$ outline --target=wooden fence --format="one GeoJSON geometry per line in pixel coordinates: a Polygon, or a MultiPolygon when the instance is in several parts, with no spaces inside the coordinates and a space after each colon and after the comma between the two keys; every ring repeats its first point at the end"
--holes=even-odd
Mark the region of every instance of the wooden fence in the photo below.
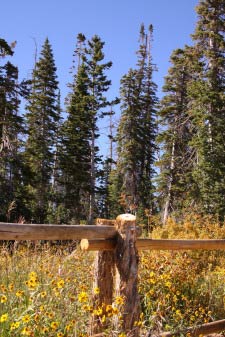
{"type": "MultiPolygon", "coordinates": [[[[56,225],[0,223],[0,240],[81,240],[81,249],[98,251],[96,255],[94,278],[94,285],[100,289],[98,297],[98,305],[105,304],[104,308],[112,304],[114,292],[124,300],[122,319],[123,329],[129,337],[140,337],[140,329],[135,322],[138,321],[141,311],[139,294],[137,290],[138,270],[138,250],[196,250],[200,249],[209,250],[225,250],[225,240],[165,240],[143,239],[137,237],[141,234],[140,228],[136,224],[136,219],[134,215],[128,214],[123,214],[118,216],[116,220],[97,219],[96,225],[91,226],[83,225],[56,225]]],[[[225,319],[219,321],[206,324],[174,333],[163,333],[159,336],[170,337],[185,334],[192,336],[204,335],[225,330],[225,319]]],[[[90,335],[95,336],[105,336],[104,331],[108,328],[97,316],[92,318],[90,326],[90,335]]],[[[97,299],[93,296],[93,305],[97,299]]],[[[152,336],[150,331],[146,337],[152,336]]]]}

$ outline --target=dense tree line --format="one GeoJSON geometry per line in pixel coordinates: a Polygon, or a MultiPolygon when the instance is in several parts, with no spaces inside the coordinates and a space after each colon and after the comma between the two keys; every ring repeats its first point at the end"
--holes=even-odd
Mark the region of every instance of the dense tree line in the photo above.
{"type": "Polygon", "coordinates": [[[136,65],[122,77],[119,98],[109,101],[107,95],[111,82],[106,73],[112,66],[112,61],[105,61],[104,43],[97,34],[88,40],[82,33],[78,34],[74,54],[73,79],[68,88],[66,103],[66,116],[62,115],[59,86],[53,52],[49,39],[45,40],[39,57],[35,63],[31,79],[18,83],[18,69],[8,60],[13,57],[15,42],[10,45],[3,39],[0,40],[0,221],[18,221],[20,217],[33,222],[77,223],[83,220],[91,224],[97,216],[106,217],[114,217],[122,212],[134,212],[143,222],[152,214],[160,214],[164,224],[170,216],[180,217],[189,210],[217,216],[222,222],[225,214],[225,96],[224,92],[225,78],[225,8],[223,0],[201,0],[196,8],[198,19],[195,30],[192,36],[193,44],[173,51],[170,59],[171,65],[165,78],[163,98],[159,101],[157,97],[157,87],[153,80],[156,69],[152,59],[153,27],[140,26],[139,41],[136,65]],[[114,114],[115,106],[120,107],[120,120],[115,136],[110,130],[109,139],[111,148],[110,155],[103,159],[98,146],[98,140],[100,136],[99,121],[114,114]],[[116,142],[117,150],[115,159],[112,153],[112,143],[116,142]],[[25,112],[20,111],[21,100],[26,101],[25,112]]]}

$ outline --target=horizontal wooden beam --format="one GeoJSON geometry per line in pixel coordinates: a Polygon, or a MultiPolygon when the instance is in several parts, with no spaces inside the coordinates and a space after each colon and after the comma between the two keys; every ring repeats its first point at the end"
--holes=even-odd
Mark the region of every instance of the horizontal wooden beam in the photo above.
{"type": "Polygon", "coordinates": [[[138,240],[137,241],[137,245],[138,249],[145,250],[151,249],[160,250],[224,250],[225,248],[225,240],[221,239],[212,240],[208,239],[202,240],[194,239],[196,240],[183,239],[185,240],[157,239],[140,239],[138,240]]]}
{"type": "Polygon", "coordinates": [[[0,240],[79,240],[83,238],[92,239],[98,238],[99,239],[106,239],[115,237],[117,230],[112,226],[106,226],[84,225],[66,225],[44,224],[24,224],[4,223],[0,223],[0,240]]]}
{"type": "Polygon", "coordinates": [[[181,331],[173,332],[168,332],[162,333],[161,332],[160,337],[169,337],[185,335],[188,333],[190,337],[196,337],[202,335],[206,335],[214,333],[221,332],[224,330],[225,330],[225,319],[224,319],[222,320],[221,320],[204,324],[200,326],[197,326],[193,328],[188,328],[181,331]]]}
{"type": "MultiPolygon", "coordinates": [[[[211,240],[210,239],[204,240],[182,240],[160,239],[137,239],[136,244],[138,250],[225,250],[225,239],[211,240]]],[[[94,240],[83,239],[81,242],[81,250],[91,250],[95,251],[108,250],[113,250],[116,245],[116,239],[102,240],[94,240]]]]}

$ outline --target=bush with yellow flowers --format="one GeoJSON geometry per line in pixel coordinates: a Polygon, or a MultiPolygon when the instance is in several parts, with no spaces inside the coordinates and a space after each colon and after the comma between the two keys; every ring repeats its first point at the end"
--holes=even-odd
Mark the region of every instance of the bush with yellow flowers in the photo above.
{"type": "MultiPolygon", "coordinates": [[[[216,320],[225,318],[225,255],[224,251],[208,251],[200,250],[198,251],[153,251],[143,252],[139,255],[141,256],[139,279],[139,289],[142,299],[142,309],[145,315],[145,321],[147,326],[152,329],[158,331],[172,331],[181,329],[185,327],[194,326],[216,320]]],[[[151,238],[160,239],[225,239],[225,227],[220,224],[214,219],[210,217],[203,217],[193,214],[188,214],[183,220],[178,223],[172,219],[168,220],[167,225],[163,227],[159,226],[155,228],[151,234],[151,238]]]]}
{"type": "Polygon", "coordinates": [[[41,247],[38,251],[30,249],[25,246],[20,246],[11,255],[6,248],[2,247],[0,255],[0,336],[9,337],[37,336],[60,337],[85,336],[89,320],[87,313],[83,308],[83,304],[90,295],[91,291],[92,279],[90,264],[93,260],[93,256],[81,253],[78,249],[71,257],[66,250],[61,247],[56,250],[46,246],[41,247]]]}

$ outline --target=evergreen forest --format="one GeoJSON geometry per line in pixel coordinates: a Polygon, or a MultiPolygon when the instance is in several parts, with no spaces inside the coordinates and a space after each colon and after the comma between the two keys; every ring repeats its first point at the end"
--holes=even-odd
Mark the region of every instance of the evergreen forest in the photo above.
{"type": "Polygon", "coordinates": [[[31,77],[19,82],[19,69],[13,63],[13,56],[16,51],[16,44],[0,38],[0,221],[13,222],[71,224],[85,223],[93,224],[96,217],[112,219],[121,213],[130,212],[137,215],[139,221],[147,225],[156,216],[164,225],[170,217],[179,220],[189,212],[216,217],[222,224],[225,214],[225,6],[224,0],[200,0],[196,8],[197,18],[195,29],[191,34],[192,44],[183,46],[173,51],[170,57],[170,66],[164,80],[163,97],[159,99],[154,74],[157,69],[157,61],[152,58],[154,28],[151,24],[147,27],[141,24],[137,37],[136,64],[122,76],[118,96],[110,100],[108,94],[111,84],[108,74],[113,62],[106,58],[104,51],[105,42],[97,35],[88,38],[82,33],[77,34],[73,57],[73,79],[69,85],[66,101],[62,103],[56,65],[51,43],[47,37],[36,59],[31,77]],[[99,123],[109,123],[107,155],[103,155],[100,144],[101,134],[99,123]],[[116,129],[113,122],[118,109],[120,114],[116,129]]]}

